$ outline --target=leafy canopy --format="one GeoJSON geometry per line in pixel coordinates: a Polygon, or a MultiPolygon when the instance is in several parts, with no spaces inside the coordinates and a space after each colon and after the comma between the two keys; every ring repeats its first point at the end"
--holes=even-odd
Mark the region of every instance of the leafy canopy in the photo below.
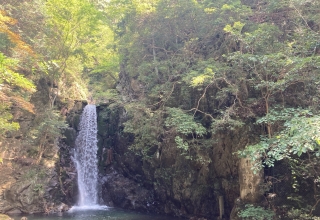
{"type": "MultiPolygon", "coordinates": [[[[35,91],[35,86],[32,81],[28,79],[23,75],[17,72],[18,68],[19,60],[9,57],[0,51],[0,111],[1,114],[0,119],[0,135],[3,135],[6,131],[15,130],[19,129],[19,124],[12,121],[13,117],[11,113],[10,108],[14,105],[29,111],[29,112],[34,113],[32,104],[29,103],[25,98],[31,93],[35,91]]],[[[5,11],[0,11],[0,33],[7,37],[12,44],[6,46],[10,47],[14,46],[13,50],[20,53],[29,55],[34,54],[29,45],[22,41],[19,35],[15,33],[11,30],[11,26],[16,24],[16,20],[6,15],[5,11]]]]}

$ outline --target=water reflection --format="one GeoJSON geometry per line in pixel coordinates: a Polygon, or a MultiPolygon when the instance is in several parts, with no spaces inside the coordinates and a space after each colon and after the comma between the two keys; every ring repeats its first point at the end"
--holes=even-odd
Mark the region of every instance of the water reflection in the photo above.
{"type": "MultiPolygon", "coordinates": [[[[49,215],[27,215],[28,220],[176,220],[180,218],[175,218],[166,216],[162,216],[149,214],[145,214],[124,210],[113,208],[104,207],[104,209],[89,210],[81,208],[75,208],[71,211],[57,215],[59,214],[49,215]]],[[[11,216],[15,220],[20,220],[22,216],[11,216]]]]}

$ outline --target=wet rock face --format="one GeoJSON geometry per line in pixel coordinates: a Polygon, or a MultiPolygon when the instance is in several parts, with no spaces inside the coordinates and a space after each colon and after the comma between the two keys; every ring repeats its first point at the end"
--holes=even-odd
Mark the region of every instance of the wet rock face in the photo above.
{"type": "Polygon", "coordinates": [[[113,170],[111,173],[105,175],[102,179],[102,199],[109,205],[123,208],[128,209],[140,211],[145,211],[147,210],[155,212],[156,208],[154,205],[153,196],[153,192],[144,188],[144,187],[140,186],[134,181],[127,178],[113,170]]]}
{"type": "MultiPolygon", "coordinates": [[[[87,102],[85,101],[81,101],[75,101],[74,106],[73,105],[72,109],[68,110],[66,114],[66,120],[69,125],[69,128],[74,130],[79,131],[79,127],[80,119],[82,112],[84,108],[87,104],[87,102]]],[[[74,143],[75,139],[75,137],[74,136],[74,140],[69,140],[74,143]]]]}
{"type": "Polygon", "coordinates": [[[73,108],[68,110],[66,114],[66,120],[69,125],[70,126],[64,130],[64,138],[60,141],[59,146],[59,161],[57,164],[57,169],[59,175],[57,185],[58,183],[60,191],[53,194],[54,195],[58,195],[61,201],[69,206],[76,204],[77,200],[78,193],[77,180],[77,172],[74,164],[72,160],[73,152],[75,145],[75,141],[79,130],[79,126],[81,115],[85,106],[87,105],[87,101],[75,101],[73,108]]]}

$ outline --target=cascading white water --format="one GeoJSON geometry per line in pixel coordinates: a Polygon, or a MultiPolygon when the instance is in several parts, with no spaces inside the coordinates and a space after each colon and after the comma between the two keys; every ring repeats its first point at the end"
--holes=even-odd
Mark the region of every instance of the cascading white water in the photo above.
{"type": "Polygon", "coordinates": [[[97,190],[98,186],[98,168],[97,149],[98,151],[97,142],[97,121],[96,106],[91,104],[90,104],[85,107],[83,112],[81,116],[80,125],[80,131],[76,139],[76,144],[74,156],[73,160],[75,162],[78,175],[78,180],[79,198],[78,205],[81,207],[87,207],[94,206],[98,204],[98,194],[97,190]]]}

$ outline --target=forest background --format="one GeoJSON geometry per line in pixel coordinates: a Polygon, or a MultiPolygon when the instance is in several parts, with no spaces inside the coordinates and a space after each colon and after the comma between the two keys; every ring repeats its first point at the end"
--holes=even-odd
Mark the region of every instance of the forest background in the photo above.
{"type": "MultiPolygon", "coordinates": [[[[319,118],[320,16],[320,2],[316,0],[270,0],[266,1],[250,0],[115,0],[108,1],[94,0],[33,0],[1,0],[0,13],[0,133],[3,138],[20,127],[12,112],[17,108],[34,116],[32,128],[25,135],[35,148],[33,153],[36,163],[40,163],[44,152],[61,136],[60,130],[66,127],[61,111],[71,106],[74,100],[93,99],[97,103],[115,102],[126,109],[130,119],[125,123],[124,132],[130,133],[136,137],[131,149],[147,156],[149,148],[160,145],[169,137],[173,136],[177,147],[188,160],[204,160],[195,149],[208,148],[215,133],[220,131],[239,129],[247,124],[260,125],[259,138],[249,141],[246,148],[234,153],[253,160],[253,168],[257,173],[262,167],[273,167],[277,161],[284,161],[296,176],[314,183],[314,205],[320,201],[318,193],[320,144],[319,118]],[[42,103],[34,103],[32,97],[44,85],[49,88],[42,103]]],[[[310,215],[315,206],[308,207],[310,215]]]]}

